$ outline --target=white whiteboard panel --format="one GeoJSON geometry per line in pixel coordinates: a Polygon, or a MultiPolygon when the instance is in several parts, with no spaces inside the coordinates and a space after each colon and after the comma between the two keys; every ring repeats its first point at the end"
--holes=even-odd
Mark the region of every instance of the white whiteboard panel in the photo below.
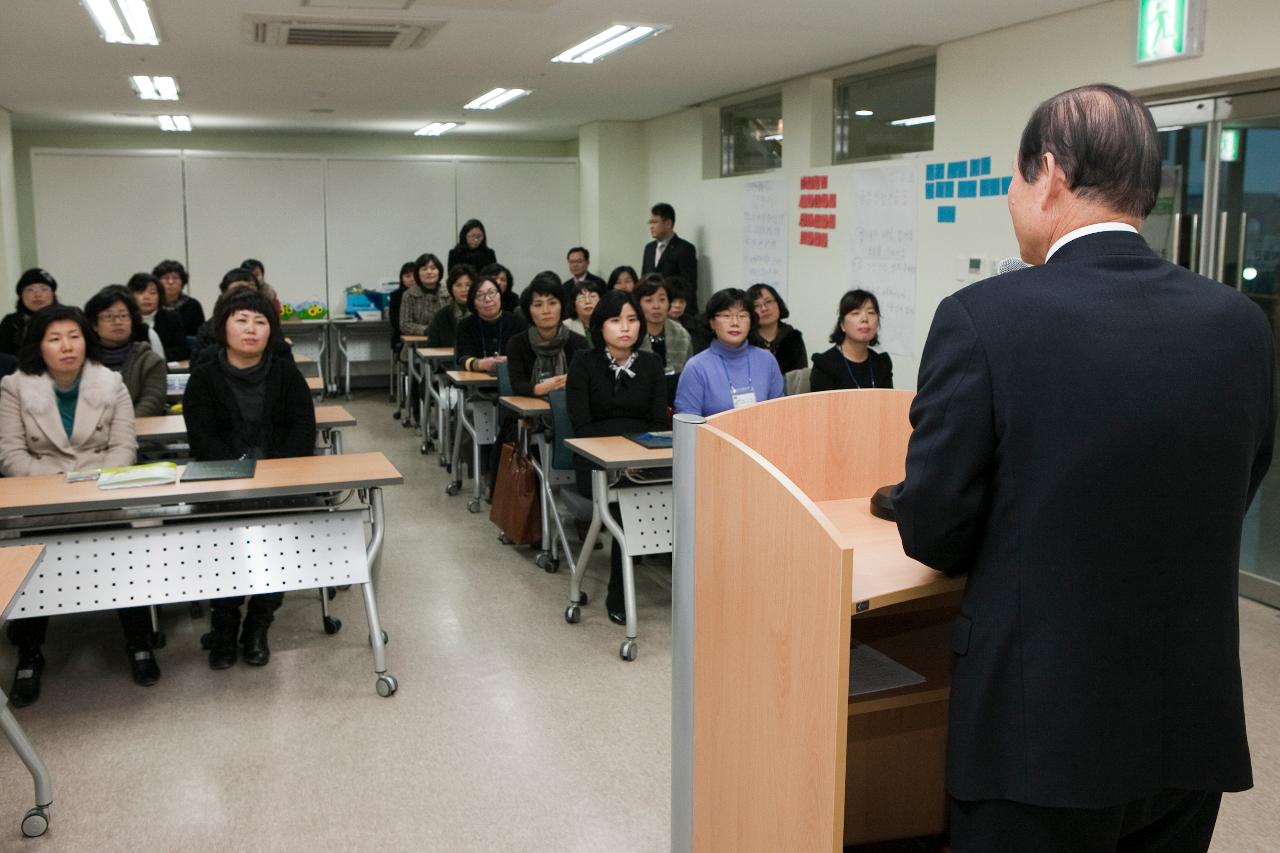
{"type": "Polygon", "coordinates": [[[397,280],[401,264],[429,251],[437,255],[443,263],[456,238],[454,207],[454,165],[450,162],[416,161],[330,160],[327,165],[326,195],[328,272],[334,299],[350,285],[359,283],[371,288],[384,280],[397,280]]]}
{"type": "Polygon", "coordinates": [[[58,298],[62,303],[81,306],[97,291],[109,283],[125,283],[134,272],[149,271],[163,258],[185,259],[182,163],[178,153],[159,155],[124,154],[114,155],[33,151],[32,156],[32,179],[38,264],[51,272],[59,284],[58,298]]]}
{"type": "Polygon", "coordinates": [[[250,256],[265,263],[267,281],[276,289],[282,302],[327,301],[333,307],[333,298],[326,294],[326,269],[324,215],[324,164],[322,159],[201,156],[186,156],[186,190],[191,289],[209,314],[217,297],[217,286],[224,274],[250,256]]]}
{"type": "Polygon", "coordinates": [[[578,168],[576,163],[508,162],[459,162],[458,167],[457,194],[457,219],[459,224],[476,217],[484,222],[489,246],[495,250],[498,261],[512,270],[517,290],[523,290],[535,273],[548,268],[563,277],[567,274],[566,252],[580,241],[578,168]]]}

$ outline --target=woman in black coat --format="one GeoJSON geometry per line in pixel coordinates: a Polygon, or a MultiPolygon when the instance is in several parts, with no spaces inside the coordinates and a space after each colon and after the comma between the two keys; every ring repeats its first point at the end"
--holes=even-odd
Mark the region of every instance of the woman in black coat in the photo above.
{"type": "Polygon", "coordinates": [[[770,351],[778,362],[780,371],[785,374],[790,371],[805,368],[808,363],[808,356],[802,334],[792,326],[784,322],[789,316],[789,310],[784,300],[770,284],[757,283],[746,291],[757,320],[754,343],[770,351]]]}
{"type": "Polygon", "coordinates": [[[892,361],[889,354],[872,351],[870,347],[879,344],[880,313],[878,301],[873,293],[863,290],[851,290],[841,298],[837,325],[830,338],[834,346],[829,350],[813,355],[809,389],[813,392],[842,389],[873,388],[893,388],[892,361]]]}
{"type": "MultiPolygon", "coordinates": [[[[632,294],[619,290],[611,290],[602,297],[591,318],[593,348],[579,353],[570,365],[566,383],[566,399],[575,435],[581,437],[609,436],[668,429],[666,380],[662,361],[656,354],[637,350],[641,340],[641,312],[632,294]]],[[[626,624],[621,549],[617,541],[612,545],[610,577],[605,607],[610,620],[619,625],[626,624]]],[[[575,459],[578,492],[584,496],[592,496],[591,465],[582,456],[575,459]]]]}
{"type": "Polygon", "coordinates": [[[205,321],[205,315],[201,303],[185,291],[189,282],[189,275],[182,263],[171,259],[165,259],[151,271],[162,287],[162,305],[164,309],[172,312],[179,320],[185,336],[194,338],[205,321]]]}
{"type": "Polygon", "coordinates": [[[555,273],[547,271],[536,276],[520,297],[522,313],[533,321],[525,333],[510,338],[507,349],[509,378],[515,395],[544,397],[552,391],[564,388],[568,366],[579,351],[588,349],[586,338],[570,330],[564,322],[565,290],[555,273]]]}
{"type": "Polygon", "coordinates": [[[39,268],[32,268],[23,273],[19,279],[16,288],[18,298],[15,311],[5,316],[0,322],[0,352],[16,356],[21,345],[30,316],[41,309],[57,302],[56,297],[57,282],[46,270],[39,268]]]}
{"type": "MultiPolygon", "coordinates": [[[[292,360],[276,356],[269,344],[279,333],[279,320],[271,304],[254,288],[232,292],[221,298],[213,320],[218,347],[216,357],[193,367],[183,400],[183,415],[193,458],[198,460],[263,459],[309,456],[315,451],[315,412],[309,388],[292,360]]],[[[283,598],[283,592],[252,594],[243,627],[239,632],[242,595],[213,600],[211,610],[211,632],[203,637],[212,670],[232,667],[237,657],[237,632],[246,664],[264,666],[271,658],[266,633],[283,598]]]]}
{"type": "Polygon", "coordinates": [[[465,222],[460,230],[458,242],[449,252],[447,262],[447,269],[451,270],[457,265],[466,265],[478,270],[497,262],[496,253],[487,245],[487,232],[482,222],[477,219],[470,219],[465,222]]]}

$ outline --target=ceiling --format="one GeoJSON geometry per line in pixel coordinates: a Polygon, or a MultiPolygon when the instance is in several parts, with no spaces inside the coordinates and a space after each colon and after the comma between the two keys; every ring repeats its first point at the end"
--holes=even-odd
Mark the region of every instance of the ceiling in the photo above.
{"type": "Polygon", "coordinates": [[[1093,4],[1096,0],[801,0],[643,0],[332,0],[149,0],[162,42],[154,48],[103,43],[87,11],[75,0],[0,0],[0,105],[13,113],[15,128],[28,130],[154,128],[153,115],[173,111],[191,115],[197,130],[408,134],[435,119],[467,122],[452,134],[557,141],[576,137],[578,126],[596,120],[646,120],[688,106],[914,45],[932,45],[1093,4]],[[404,51],[361,48],[268,47],[251,43],[245,30],[250,13],[353,20],[422,19],[444,23],[425,43],[404,51]],[[552,65],[550,57],[613,23],[654,23],[671,26],[668,32],[591,65],[552,65]],[[177,76],[183,98],[178,104],[139,101],[127,82],[132,73],[177,76]],[[532,88],[535,94],[495,112],[464,112],[461,105],[496,86],[532,88]]]}

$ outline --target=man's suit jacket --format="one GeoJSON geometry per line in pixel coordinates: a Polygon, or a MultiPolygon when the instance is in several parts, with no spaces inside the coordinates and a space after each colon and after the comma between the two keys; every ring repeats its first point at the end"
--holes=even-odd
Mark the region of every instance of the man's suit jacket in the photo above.
{"type": "Polygon", "coordinates": [[[665,276],[678,276],[688,284],[689,291],[686,295],[689,308],[696,312],[698,304],[698,267],[696,246],[674,234],[656,265],[654,260],[658,241],[651,241],[645,246],[641,272],[642,276],[655,271],[665,276]]]}
{"type": "MultiPolygon", "coordinates": [[[[571,299],[575,296],[580,284],[570,275],[563,280],[563,285],[569,291],[568,295],[571,299]]],[[[602,288],[607,287],[607,282],[602,278],[588,271],[583,280],[597,283],[602,288]]]]}
{"type": "Polygon", "coordinates": [[[1165,788],[1229,791],[1252,785],[1239,670],[1237,578],[1242,519],[1270,463],[1275,426],[1272,334],[1261,310],[1238,292],[1163,261],[1134,233],[1107,232],[1075,239],[1046,263],[963,288],[940,304],[924,350],[904,482],[894,491],[898,524],[906,553],[945,573],[969,576],[951,639],[955,660],[950,702],[948,791],[961,800],[1003,799],[1054,807],[1106,807],[1141,798],[1165,788]]]}

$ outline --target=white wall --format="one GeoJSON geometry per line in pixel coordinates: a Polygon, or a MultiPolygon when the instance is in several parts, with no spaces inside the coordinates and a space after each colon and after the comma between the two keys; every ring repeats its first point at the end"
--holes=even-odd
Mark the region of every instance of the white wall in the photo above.
{"type": "Polygon", "coordinates": [[[11,282],[15,284],[21,272],[19,253],[19,232],[15,166],[11,116],[7,110],[0,108],[0,288],[11,282]]]}

